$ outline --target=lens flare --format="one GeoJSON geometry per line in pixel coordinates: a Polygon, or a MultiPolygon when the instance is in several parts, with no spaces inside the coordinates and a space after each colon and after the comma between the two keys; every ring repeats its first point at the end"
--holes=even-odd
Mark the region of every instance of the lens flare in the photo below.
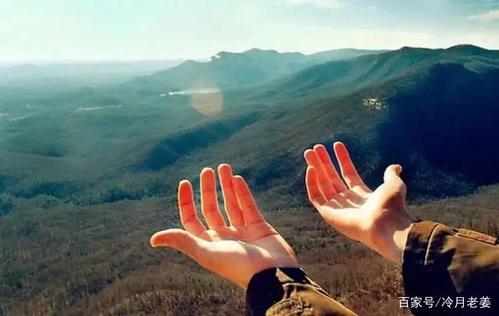
{"type": "Polygon", "coordinates": [[[224,99],[222,91],[218,87],[215,83],[211,82],[201,81],[203,82],[196,82],[190,90],[189,98],[191,106],[199,112],[206,116],[215,116],[222,112],[224,99]]]}

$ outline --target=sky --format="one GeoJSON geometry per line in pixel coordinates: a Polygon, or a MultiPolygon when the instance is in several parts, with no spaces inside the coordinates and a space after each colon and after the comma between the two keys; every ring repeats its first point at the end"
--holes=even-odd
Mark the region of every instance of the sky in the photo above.
{"type": "Polygon", "coordinates": [[[0,62],[9,62],[67,60],[144,60],[206,58],[220,51],[243,51],[254,47],[282,51],[297,51],[308,53],[337,48],[396,49],[405,46],[440,48],[464,43],[473,44],[492,49],[499,49],[499,0],[256,0],[18,0],[0,0],[0,62]]]}

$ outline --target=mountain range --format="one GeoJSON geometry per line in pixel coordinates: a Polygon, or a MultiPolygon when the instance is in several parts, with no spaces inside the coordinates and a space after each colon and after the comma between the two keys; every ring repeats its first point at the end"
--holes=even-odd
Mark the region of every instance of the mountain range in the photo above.
{"type": "MultiPolygon", "coordinates": [[[[355,152],[365,153],[358,158],[372,184],[378,179],[385,163],[398,162],[407,166],[406,175],[418,193],[441,196],[467,192],[478,185],[494,183],[499,180],[498,172],[490,172],[499,162],[499,153],[492,144],[498,140],[499,130],[496,123],[499,113],[497,87],[499,83],[499,52],[468,45],[462,45],[438,50],[405,47],[399,50],[316,64],[287,76],[282,76],[269,83],[224,94],[228,100],[227,115],[233,106],[236,118],[249,113],[259,116],[245,125],[236,124],[241,130],[228,132],[227,137],[216,136],[214,145],[209,140],[209,135],[216,134],[217,126],[208,124],[158,142],[144,163],[162,167],[170,165],[161,161],[174,157],[177,152],[185,153],[176,138],[200,139],[199,147],[205,147],[207,157],[221,156],[230,161],[237,161],[248,168],[248,175],[254,175],[265,184],[280,177],[288,183],[290,174],[299,174],[302,169],[301,151],[313,141],[327,143],[337,139],[349,141],[355,152]],[[431,189],[421,179],[433,178],[431,189]],[[239,147],[237,143],[246,144],[242,154],[239,147]],[[262,175],[262,170],[272,170],[270,175],[262,175]],[[369,104],[371,98],[376,104],[369,104]]],[[[301,179],[297,177],[297,187],[301,187],[301,179]]],[[[226,127],[222,125],[220,129],[223,135],[226,127]]],[[[192,151],[200,149],[196,145],[192,151]]]]}
{"type": "Polygon", "coordinates": [[[133,80],[127,87],[148,90],[156,92],[169,91],[208,87],[214,87],[224,90],[235,89],[262,84],[293,73],[311,66],[330,61],[352,58],[360,56],[385,52],[381,50],[337,49],[306,55],[298,52],[286,53],[280,53],[274,50],[251,49],[240,53],[220,52],[212,57],[207,61],[198,61],[190,60],[172,68],[133,80]]]}
{"type": "Polygon", "coordinates": [[[387,301],[399,297],[393,268],[355,243],[349,243],[323,225],[311,211],[303,186],[304,171],[303,150],[321,142],[330,148],[333,141],[345,141],[360,172],[370,186],[380,185],[384,168],[391,163],[403,164],[402,176],[408,185],[408,197],[420,216],[499,235],[496,215],[499,175],[499,52],[465,44],[443,49],[404,47],[394,51],[334,50],[309,55],[254,49],[239,53],[221,52],[206,61],[186,61],[176,65],[126,66],[98,66],[86,72],[84,65],[40,68],[10,69],[17,79],[0,85],[0,302],[0,314],[129,314],[166,309],[175,314],[213,314],[215,310],[232,316],[244,303],[234,298],[235,289],[199,271],[188,260],[172,252],[149,249],[147,242],[151,232],[178,225],[175,185],[184,177],[196,183],[200,168],[228,162],[249,181],[263,211],[301,256],[308,271],[327,288],[350,295],[350,301],[361,314],[367,314],[375,307],[357,299],[365,295],[378,309],[381,292],[385,308],[379,314],[398,314],[387,301]],[[322,277],[324,269],[346,271],[332,279],[322,277]],[[324,250],[325,245],[342,248],[343,258],[324,250]],[[352,261],[362,262],[362,270],[350,270],[352,261]],[[311,242],[320,246],[311,250],[311,242]]]}
{"type": "Polygon", "coordinates": [[[80,61],[71,61],[55,63],[47,62],[0,64],[0,87],[5,86],[35,86],[50,86],[56,83],[60,85],[66,85],[70,84],[70,88],[87,85],[96,86],[100,86],[104,84],[110,85],[125,82],[142,75],[147,75],[180,64],[183,60],[161,60],[159,61],[133,61],[111,62],[88,61],[84,62],[80,61]]]}

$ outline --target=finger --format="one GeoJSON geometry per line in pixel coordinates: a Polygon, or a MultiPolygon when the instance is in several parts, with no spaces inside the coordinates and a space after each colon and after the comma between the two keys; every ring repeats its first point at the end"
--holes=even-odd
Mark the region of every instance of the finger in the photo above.
{"type": "Polygon", "coordinates": [[[343,231],[345,227],[349,227],[353,225],[355,221],[355,212],[345,212],[342,205],[334,199],[329,201],[326,200],[322,193],[318,184],[318,173],[314,167],[308,167],[306,174],[306,185],[309,199],[316,208],[320,214],[329,224],[338,229],[343,231]]]}
{"type": "Polygon", "coordinates": [[[402,168],[400,165],[396,164],[392,164],[385,169],[384,176],[384,181],[387,182],[401,180],[399,176],[402,170],[402,168]]]}
{"type": "Polygon", "coordinates": [[[359,175],[356,169],[344,144],[340,142],[334,143],[334,148],[335,154],[338,160],[342,176],[349,188],[353,190],[358,190],[363,193],[367,193],[372,192],[365,184],[359,175]]]}
{"type": "Polygon", "coordinates": [[[362,196],[351,190],[347,190],[347,191],[342,192],[348,201],[354,205],[355,207],[359,207],[365,203],[366,202],[366,198],[362,196]]]}
{"type": "Polygon", "coordinates": [[[386,169],[384,173],[384,182],[388,185],[390,185],[393,189],[401,194],[404,199],[406,195],[406,186],[405,184],[399,176],[403,168],[399,165],[391,165],[386,168],[386,169]]]}
{"type": "Polygon", "coordinates": [[[337,192],[347,191],[348,189],[344,182],[340,177],[334,165],[326,148],[322,144],[314,145],[314,150],[318,157],[324,171],[329,180],[333,185],[337,192]]]}
{"type": "Polygon", "coordinates": [[[209,267],[211,261],[212,253],[210,249],[211,247],[211,243],[200,238],[189,232],[179,229],[169,229],[155,233],[150,240],[151,247],[169,247],[177,250],[188,256],[203,266],[210,268],[209,267]]]}
{"type": "Polygon", "coordinates": [[[201,200],[202,212],[209,228],[216,229],[225,226],[225,221],[223,217],[219,208],[217,196],[216,185],[216,179],[214,170],[210,168],[204,168],[200,174],[201,200]]]}
{"type": "Polygon", "coordinates": [[[305,179],[308,197],[310,202],[317,208],[327,203],[327,199],[324,196],[320,189],[318,175],[317,170],[313,167],[307,167],[305,179]]]}
{"type": "Polygon", "coordinates": [[[265,220],[258,208],[255,200],[245,180],[240,176],[233,176],[233,182],[238,201],[241,208],[244,220],[248,224],[253,224],[261,222],[265,222],[265,220]]]}
{"type": "Polygon", "coordinates": [[[309,149],[304,152],[304,156],[308,166],[316,168],[318,178],[318,182],[324,195],[326,199],[330,199],[337,193],[331,181],[327,177],[317,154],[314,150],[309,149]]]}
{"type": "Polygon", "coordinates": [[[233,182],[233,174],[231,166],[228,164],[221,164],[218,168],[218,173],[223,195],[224,201],[225,210],[227,214],[231,224],[235,227],[240,227],[244,226],[244,222],[242,213],[240,208],[238,202],[233,182]]]}
{"type": "MultiPolygon", "coordinates": [[[[339,193],[334,196],[333,200],[337,202],[343,209],[350,208],[355,208],[356,206],[352,201],[347,198],[346,194],[342,193],[339,193]]],[[[346,191],[344,192],[348,192],[350,191],[346,191]]]]}
{"type": "Polygon", "coordinates": [[[178,190],[178,203],[180,212],[180,216],[181,222],[183,226],[187,231],[199,236],[207,229],[203,224],[198,217],[194,200],[192,185],[188,180],[183,180],[179,183],[178,190]]]}
{"type": "Polygon", "coordinates": [[[327,206],[319,208],[319,212],[326,222],[339,231],[344,234],[351,238],[358,240],[359,238],[357,231],[360,219],[357,212],[351,211],[345,211],[344,209],[340,208],[333,207],[328,204],[327,206]]]}

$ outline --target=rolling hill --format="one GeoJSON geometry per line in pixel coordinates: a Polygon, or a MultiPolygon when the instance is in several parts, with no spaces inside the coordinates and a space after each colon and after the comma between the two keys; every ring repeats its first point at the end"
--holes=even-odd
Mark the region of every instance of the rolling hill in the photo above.
{"type": "MultiPolygon", "coordinates": [[[[467,45],[436,50],[406,47],[399,50],[314,65],[266,84],[255,85],[245,89],[222,91],[224,103],[220,114],[208,118],[191,106],[190,95],[144,95],[135,93],[139,87],[124,91],[121,86],[109,89],[85,89],[33,98],[23,96],[5,103],[0,144],[4,150],[3,178],[16,185],[5,188],[6,193],[24,192],[43,183],[81,183],[74,199],[118,189],[132,192],[121,196],[141,198],[145,191],[141,188],[158,183],[171,188],[171,177],[194,174],[197,168],[224,160],[235,163],[263,191],[277,183],[296,183],[289,191],[301,189],[302,151],[314,142],[328,143],[339,138],[350,144],[370,182],[375,184],[386,162],[400,162],[406,166],[406,175],[415,188],[415,195],[441,196],[467,193],[479,185],[495,183],[499,178],[497,173],[486,171],[497,163],[497,151],[489,144],[497,141],[498,130],[494,121],[497,116],[498,52],[467,45]],[[423,179],[436,178],[445,188],[435,184],[420,185],[423,179]],[[31,168],[39,164],[48,165],[50,169],[31,168]],[[31,177],[24,177],[22,170],[30,170],[31,177]]],[[[293,53],[284,57],[280,65],[287,65],[297,56],[293,53]]],[[[185,63],[166,72],[179,72],[191,63],[185,63]]],[[[248,55],[269,54],[269,52],[252,50],[248,55]]],[[[215,68],[221,65],[213,61],[202,65],[215,68]]],[[[239,58],[248,59],[244,54],[233,54],[239,58]]],[[[279,53],[271,52],[275,59],[279,59],[279,53]]],[[[232,64],[223,58],[222,63],[232,64]]]]}
{"type": "Polygon", "coordinates": [[[333,61],[309,67],[291,76],[283,78],[269,85],[264,90],[265,95],[272,95],[276,98],[285,97],[291,95],[295,97],[306,95],[323,93],[329,95],[347,94],[353,91],[393,79],[407,73],[417,74],[435,63],[454,63],[461,64],[470,69],[477,72],[498,66],[499,53],[470,45],[459,45],[445,49],[431,49],[404,47],[398,50],[337,61],[333,61]]]}
{"type": "MultiPolygon", "coordinates": [[[[387,162],[399,162],[406,166],[406,176],[415,189],[415,196],[443,196],[467,193],[478,186],[499,181],[499,173],[491,172],[498,163],[499,153],[492,144],[499,141],[499,129],[495,122],[499,114],[499,96],[495,87],[499,85],[499,53],[471,46],[458,46],[443,50],[432,50],[406,47],[396,51],[342,61],[332,62],[310,67],[287,78],[278,80],[258,89],[272,89],[272,94],[256,92],[257,88],[251,89],[251,103],[262,105],[254,110],[260,117],[237,133],[231,133],[227,139],[219,138],[208,146],[200,146],[188,164],[192,169],[192,161],[203,161],[198,165],[210,164],[214,157],[244,166],[245,174],[254,179],[256,185],[266,189],[279,179],[289,184],[289,177],[295,177],[296,188],[301,188],[302,150],[314,142],[328,143],[341,139],[351,144],[368,179],[375,184],[387,162]],[[379,106],[369,105],[368,99],[378,100],[379,106]]],[[[202,138],[206,130],[201,126],[190,136],[202,138]]],[[[167,168],[159,154],[157,164],[167,168]]]]}
{"type": "Polygon", "coordinates": [[[204,62],[190,60],[170,69],[139,78],[127,84],[127,88],[153,92],[155,93],[168,92],[189,89],[216,88],[224,90],[241,88],[253,85],[260,85],[273,80],[293,73],[313,65],[335,60],[352,58],[364,55],[381,53],[385,51],[369,50],[343,49],[326,51],[308,55],[300,53],[280,53],[274,50],[251,49],[241,53],[221,52],[204,62]]]}
{"type": "Polygon", "coordinates": [[[310,210],[303,187],[304,166],[302,151],[311,145],[341,140],[348,144],[362,174],[370,185],[379,185],[384,167],[390,163],[402,163],[414,214],[498,235],[497,216],[499,149],[495,146],[499,141],[499,52],[468,45],[461,45],[445,49],[403,48],[399,50],[359,56],[344,60],[326,61],[336,54],[352,57],[349,52],[325,52],[318,56],[255,50],[239,53],[222,53],[208,62],[186,62],[173,68],[111,87],[67,89],[56,86],[49,89],[0,88],[0,300],[0,314],[123,314],[167,311],[173,314],[187,314],[199,311],[206,315],[240,313],[242,306],[241,293],[227,283],[202,272],[187,259],[169,251],[159,252],[148,249],[147,240],[152,231],[178,225],[174,188],[179,179],[188,178],[194,181],[201,167],[229,162],[250,181],[262,208],[297,251],[307,270],[334,295],[364,314],[376,307],[381,315],[398,313],[391,307],[401,292],[398,272],[366,249],[331,232],[310,210]],[[216,92],[223,104],[218,114],[207,116],[194,107],[191,93],[169,95],[165,92],[192,88],[199,79],[215,82],[222,90],[216,92]],[[351,261],[361,262],[361,268],[351,270],[351,261]],[[333,254],[336,248],[342,249],[342,257],[333,254]],[[312,242],[320,246],[317,250],[310,247],[312,242]],[[324,278],[324,271],[331,271],[330,277],[324,278]]]}

